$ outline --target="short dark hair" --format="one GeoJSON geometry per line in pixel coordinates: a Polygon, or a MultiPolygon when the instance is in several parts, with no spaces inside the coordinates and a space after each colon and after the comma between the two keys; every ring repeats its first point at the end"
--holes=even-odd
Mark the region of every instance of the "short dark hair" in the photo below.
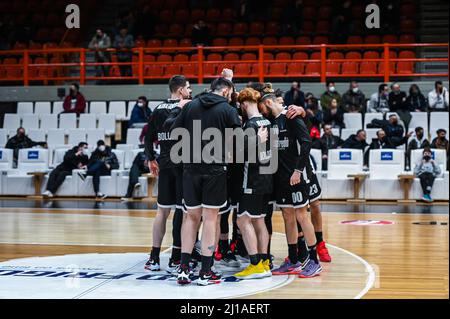
{"type": "Polygon", "coordinates": [[[20,127],[16,130],[17,134],[20,130],[24,130],[25,132],[25,128],[24,127],[20,127]]]}
{"type": "Polygon", "coordinates": [[[417,127],[416,126],[415,131],[416,133],[421,130],[423,131],[424,130],[423,127],[419,127],[421,126],[417,127]]]}
{"type": "Polygon", "coordinates": [[[97,147],[104,145],[106,145],[104,141],[103,140],[99,140],[97,143],[97,147]]]}
{"type": "Polygon", "coordinates": [[[432,152],[430,147],[426,147],[423,149],[423,153],[428,152],[432,153],[430,152],[432,152]]]}
{"type": "Polygon", "coordinates": [[[279,97],[283,97],[283,91],[280,89],[276,89],[274,93],[277,98],[279,97]]]}
{"type": "MultiPolygon", "coordinates": [[[[359,129],[358,131],[357,129],[356,135],[359,135],[360,133],[366,131],[363,129],[359,129]]],[[[377,131],[377,133],[378,133],[378,132],[377,131]]]]}
{"type": "Polygon", "coordinates": [[[212,92],[216,92],[221,90],[225,88],[233,89],[234,86],[232,82],[222,77],[219,77],[212,82],[211,86],[211,90],[212,92]]]}
{"type": "Polygon", "coordinates": [[[264,83],[258,82],[251,82],[246,85],[248,86],[246,87],[251,88],[261,93],[262,93],[262,92],[264,88],[264,83]]]}
{"type": "Polygon", "coordinates": [[[70,85],[75,86],[78,91],[79,91],[79,84],[75,82],[70,85]]]}
{"type": "Polygon", "coordinates": [[[80,142],[78,145],[79,148],[86,146],[88,146],[88,143],[84,142],[80,142]]]}
{"type": "Polygon", "coordinates": [[[436,89],[438,85],[443,85],[443,82],[439,80],[435,82],[435,87],[436,89]]]}
{"type": "Polygon", "coordinates": [[[147,100],[146,96],[140,96],[139,95],[138,100],[145,100],[143,101],[147,102],[147,100]]]}
{"type": "Polygon", "coordinates": [[[439,135],[441,133],[445,133],[446,135],[447,131],[444,129],[439,129],[435,132],[439,135]]]}
{"type": "Polygon", "coordinates": [[[379,85],[378,92],[381,93],[384,89],[384,88],[388,86],[386,83],[382,83],[384,84],[379,85]]]}
{"type": "Polygon", "coordinates": [[[328,87],[331,83],[335,84],[335,81],[332,81],[330,80],[326,82],[326,86],[328,87]]]}
{"type": "Polygon", "coordinates": [[[181,75],[174,75],[169,81],[169,88],[171,92],[171,93],[175,93],[178,89],[185,87],[187,83],[187,80],[185,76],[181,75]]]}

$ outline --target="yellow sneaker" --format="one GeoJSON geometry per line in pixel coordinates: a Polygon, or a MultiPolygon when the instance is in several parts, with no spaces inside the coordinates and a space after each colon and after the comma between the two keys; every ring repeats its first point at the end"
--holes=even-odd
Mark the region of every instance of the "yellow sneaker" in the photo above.
{"type": "Polygon", "coordinates": [[[268,259],[263,262],[264,269],[266,273],[266,277],[268,277],[272,276],[272,275],[270,267],[270,260],[268,259]]]}
{"type": "Polygon", "coordinates": [[[235,274],[234,277],[241,279],[257,279],[267,277],[267,273],[263,264],[261,260],[256,266],[251,264],[245,269],[244,270],[240,272],[235,274]]]}

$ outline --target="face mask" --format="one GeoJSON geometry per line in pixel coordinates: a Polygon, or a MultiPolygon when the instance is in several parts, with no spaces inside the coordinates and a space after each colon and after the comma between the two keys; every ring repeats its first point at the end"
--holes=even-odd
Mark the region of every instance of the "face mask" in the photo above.
{"type": "Polygon", "coordinates": [[[431,156],[427,155],[426,154],[423,158],[424,160],[428,162],[429,161],[431,160],[431,156]]]}
{"type": "Polygon", "coordinates": [[[88,150],[87,149],[83,149],[82,153],[85,155],[88,155],[88,150]]]}
{"type": "Polygon", "coordinates": [[[137,104],[139,107],[143,107],[145,105],[143,103],[139,103],[137,104]]]}
{"type": "Polygon", "coordinates": [[[331,92],[335,92],[336,90],[334,86],[330,86],[332,87],[329,87],[329,91],[331,92]]]}
{"type": "Polygon", "coordinates": [[[104,145],[101,146],[97,149],[101,152],[105,152],[106,148],[104,145]]]}
{"type": "Polygon", "coordinates": [[[354,88],[352,89],[353,93],[358,93],[359,92],[359,88],[355,87],[357,88],[354,88]]]}

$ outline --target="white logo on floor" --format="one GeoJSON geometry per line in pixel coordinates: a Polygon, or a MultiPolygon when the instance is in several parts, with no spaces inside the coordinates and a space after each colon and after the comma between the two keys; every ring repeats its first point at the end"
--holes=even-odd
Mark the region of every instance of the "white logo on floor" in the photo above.
{"type": "MultiPolygon", "coordinates": [[[[231,276],[240,269],[226,268],[217,265],[217,269],[223,272],[224,280],[221,284],[204,287],[200,287],[194,284],[187,286],[178,286],[175,278],[164,271],[158,272],[151,272],[144,270],[144,265],[149,256],[141,253],[127,253],[125,254],[86,254],[18,259],[0,263],[0,298],[39,298],[78,298],[93,299],[102,298],[163,299],[167,298],[176,299],[205,299],[234,298],[259,293],[278,288],[293,281],[293,277],[279,276],[257,280],[239,281],[231,276]]],[[[169,255],[161,254],[161,261],[162,268],[167,267],[169,255]]]]}

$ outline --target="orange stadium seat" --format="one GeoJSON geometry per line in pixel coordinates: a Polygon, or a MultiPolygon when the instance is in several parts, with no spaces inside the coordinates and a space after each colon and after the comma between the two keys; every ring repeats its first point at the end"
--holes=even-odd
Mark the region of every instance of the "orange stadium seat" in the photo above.
{"type": "Polygon", "coordinates": [[[369,44],[377,44],[381,43],[381,40],[379,36],[377,35],[369,35],[365,37],[364,42],[364,43],[369,44]]]}
{"type": "Polygon", "coordinates": [[[359,63],[355,62],[344,62],[342,65],[341,73],[344,74],[358,74],[359,72],[359,63]]]}
{"type": "Polygon", "coordinates": [[[350,44],[362,44],[363,42],[363,38],[361,36],[357,36],[353,35],[354,36],[349,36],[347,40],[347,43],[350,44]]]}
{"type": "Polygon", "coordinates": [[[233,29],[233,34],[238,35],[243,35],[247,33],[248,31],[248,25],[245,23],[235,23],[233,29]]]}
{"type": "Polygon", "coordinates": [[[222,22],[217,25],[217,27],[216,34],[220,36],[227,36],[232,33],[232,27],[230,23],[226,23],[222,22]]]}
{"type": "Polygon", "coordinates": [[[189,56],[186,54],[182,54],[180,53],[175,55],[173,61],[177,62],[188,61],[189,61],[189,56]]]}
{"type": "Polygon", "coordinates": [[[145,54],[144,57],[144,62],[154,62],[156,61],[156,57],[153,55],[149,54],[145,54]]]}
{"type": "Polygon", "coordinates": [[[222,55],[217,53],[212,53],[208,55],[206,59],[208,61],[222,61],[222,55]]]}
{"type": "Polygon", "coordinates": [[[320,63],[307,63],[305,69],[305,74],[311,76],[316,76],[320,75],[320,63]]]}
{"type": "Polygon", "coordinates": [[[146,41],[143,39],[137,39],[135,42],[135,47],[145,47],[146,45],[146,41]]]}
{"type": "Polygon", "coordinates": [[[177,37],[178,37],[183,34],[184,34],[184,27],[180,24],[171,24],[169,27],[169,31],[168,36],[177,37]]]}
{"type": "Polygon", "coordinates": [[[249,33],[251,35],[260,35],[264,33],[264,24],[260,22],[252,22],[251,24],[250,22],[249,33]]]}
{"type": "Polygon", "coordinates": [[[181,69],[181,65],[179,64],[169,64],[165,66],[165,75],[170,77],[177,74],[180,74],[181,69]]]}
{"type": "Polygon", "coordinates": [[[189,38],[182,38],[179,43],[179,46],[182,47],[192,47],[192,40],[189,38]]]}
{"type": "Polygon", "coordinates": [[[161,40],[157,39],[149,39],[147,42],[147,46],[152,48],[161,47],[162,47],[162,43],[161,40]]]}
{"type": "Polygon", "coordinates": [[[159,12],[159,20],[163,23],[167,24],[172,22],[174,19],[173,11],[171,10],[165,9],[159,12]]]}
{"type": "Polygon", "coordinates": [[[378,59],[379,57],[379,53],[376,51],[365,51],[363,54],[363,58],[366,59],[378,59]]]}
{"type": "Polygon", "coordinates": [[[403,32],[415,32],[416,30],[416,22],[413,20],[401,20],[400,23],[400,31],[403,32]]]}
{"type": "Polygon", "coordinates": [[[299,45],[310,45],[311,43],[311,38],[307,36],[300,36],[296,38],[296,44],[299,45]]]}
{"type": "Polygon", "coordinates": [[[170,62],[172,61],[172,57],[170,55],[166,54],[162,54],[157,57],[157,62],[170,62]]]}
{"type": "Polygon", "coordinates": [[[303,33],[308,33],[306,34],[312,33],[314,32],[316,27],[316,23],[312,21],[308,20],[304,21],[301,28],[303,33]]]}
{"type": "Polygon", "coordinates": [[[305,52],[295,52],[292,57],[293,60],[307,60],[309,58],[307,53],[305,52]]]}
{"type": "Polygon", "coordinates": [[[329,40],[327,36],[315,36],[313,40],[313,44],[328,44],[329,40]]]}
{"type": "Polygon", "coordinates": [[[181,70],[182,70],[181,73],[185,75],[187,77],[194,77],[198,75],[198,69],[197,64],[187,63],[188,64],[183,64],[181,70]]]}
{"type": "Polygon", "coordinates": [[[235,53],[229,53],[225,54],[225,55],[223,60],[226,61],[239,61],[240,59],[239,60],[239,55],[235,53]]]}
{"type": "Polygon", "coordinates": [[[285,76],[286,72],[286,63],[274,63],[269,66],[269,75],[284,76],[285,76]]]}
{"type": "Polygon", "coordinates": [[[348,59],[361,59],[362,57],[361,53],[356,51],[350,51],[346,53],[345,58],[348,59]]]}
{"type": "Polygon", "coordinates": [[[284,36],[279,39],[279,45],[295,45],[295,39],[292,37],[288,36],[284,36]]]}
{"type": "Polygon", "coordinates": [[[263,40],[263,44],[266,45],[278,45],[278,41],[277,38],[273,37],[265,37],[263,40]]]}
{"type": "Polygon", "coordinates": [[[275,59],[273,54],[269,52],[265,52],[264,55],[264,60],[267,61],[271,61],[275,59]]]}
{"type": "Polygon", "coordinates": [[[230,39],[228,45],[231,46],[243,46],[244,44],[244,39],[239,37],[234,37],[230,39]]]}
{"type": "MultiPolygon", "coordinates": [[[[389,69],[391,73],[395,73],[396,69],[396,63],[394,62],[390,62],[389,65],[389,69]]],[[[380,62],[378,66],[379,73],[384,74],[384,62],[380,62]]]]}
{"type": "Polygon", "coordinates": [[[241,60],[243,61],[256,60],[258,59],[256,54],[252,53],[245,53],[241,56],[241,60]]]}
{"type": "Polygon", "coordinates": [[[390,34],[386,34],[388,35],[384,35],[382,41],[384,43],[397,43],[398,41],[398,37],[396,35],[390,34]]]}
{"type": "Polygon", "coordinates": [[[119,66],[112,66],[109,71],[109,76],[112,77],[120,77],[121,75],[119,66]]]}
{"type": "Polygon", "coordinates": [[[412,34],[402,34],[404,35],[400,35],[399,40],[400,43],[414,43],[416,40],[414,35],[412,34]]]}
{"type": "Polygon", "coordinates": [[[178,41],[176,39],[172,39],[168,38],[170,39],[165,39],[163,42],[163,47],[177,47],[178,45],[178,41]]]}
{"type": "Polygon", "coordinates": [[[372,75],[377,74],[377,62],[367,62],[365,61],[360,64],[360,73],[363,74],[367,74],[372,75]]]}
{"type": "Polygon", "coordinates": [[[340,64],[342,63],[334,62],[327,62],[326,65],[326,74],[329,75],[334,75],[339,74],[340,70],[340,64]]]}
{"type": "Polygon", "coordinates": [[[276,22],[270,22],[266,24],[266,35],[278,35],[279,33],[279,24],[276,22]]]}
{"type": "Polygon", "coordinates": [[[338,51],[333,51],[328,54],[328,59],[332,59],[330,60],[337,59],[343,59],[345,58],[343,53],[338,51]]]}
{"type": "Polygon", "coordinates": [[[198,20],[206,18],[205,17],[205,11],[202,9],[194,9],[191,11],[190,20],[194,23],[196,23],[198,20]]]}
{"type": "Polygon", "coordinates": [[[222,20],[221,19],[221,11],[217,9],[208,9],[206,13],[206,20],[210,22],[214,22],[222,20]]]}
{"type": "Polygon", "coordinates": [[[188,10],[182,9],[175,11],[174,19],[177,23],[181,23],[183,24],[188,22],[190,18],[190,14],[188,10]]]}
{"type": "Polygon", "coordinates": [[[316,52],[318,51],[314,52],[310,55],[310,59],[313,60],[320,60],[321,58],[321,52],[316,52]]]}
{"type": "Polygon", "coordinates": [[[279,52],[278,54],[277,52],[275,59],[278,60],[291,60],[291,54],[287,52],[279,52]]]}
{"type": "Polygon", "coordinates": [[[217,66],[218,65],[212,64],[204,64],[203,69],[204,75],[210,76],[214,76],[218,74],[216,72],[217,66]]]}
{"type": "Polygon", "coordinates": [[[400,74],[410,74],[414,72],[414,63],[412,62],[398,62],[397,65],[397,73],[400,74]]]}
{"type": "Polygon", "coordinates": [[[148,76],[159,77],[163,76],[164,70],[163,66],[161,65],[147,65],[149,66],[145,66],[144,70],[145,76],[148,76]]]}
{"type": "Polygon", "coordinates": [[[227,46],[228,44],[228,40],[224,38],[215,38],[214,40],[213,38],[212,46],[227,46]]]}
{"type": "Polygon", "coordinates": [[[234,68],[234,74],[238,76],[249,76],[252,71],[251,65],[249,64],[239,63],[241,64],[236,64],[234,68]]]}
{"type": "Polygon", "coordinates": [[[261,44],[261,40],[257,37],[250,37],[246,39],[245,44],[245,45],[250,46],[259,45],[261,44]]]}

